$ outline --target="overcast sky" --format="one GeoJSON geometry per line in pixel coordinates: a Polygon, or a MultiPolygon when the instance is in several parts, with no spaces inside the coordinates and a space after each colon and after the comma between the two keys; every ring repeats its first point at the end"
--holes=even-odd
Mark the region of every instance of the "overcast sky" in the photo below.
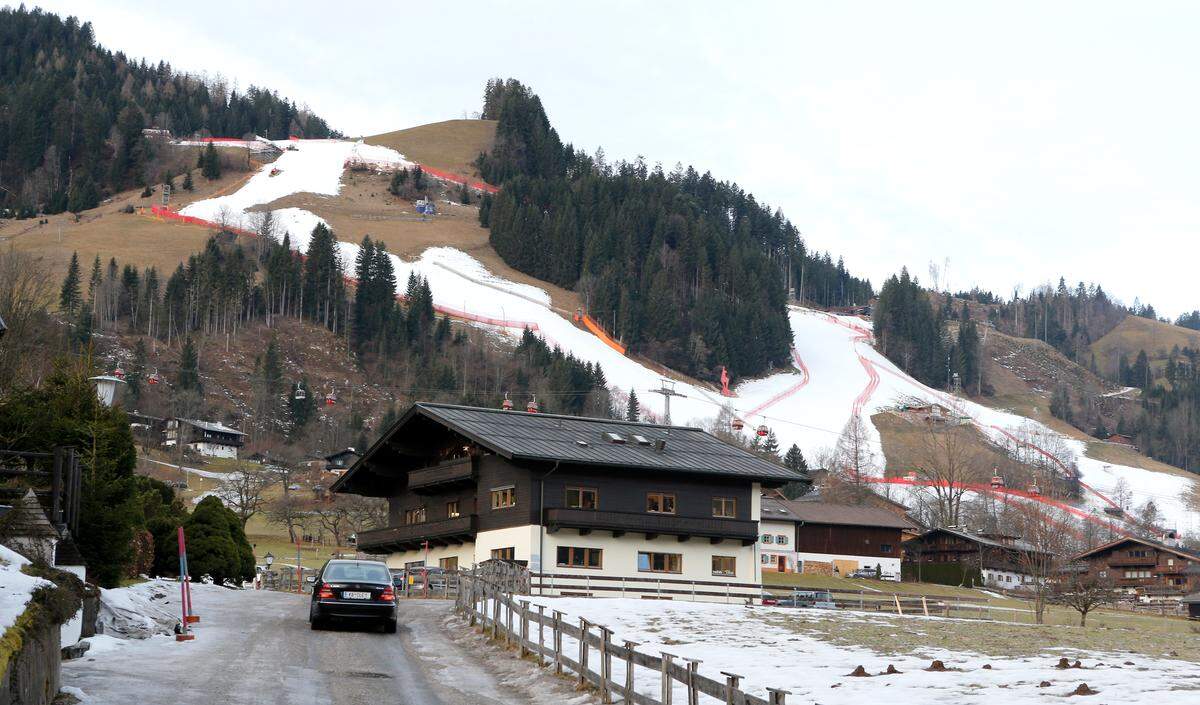
{"type": "Polygon", "coordinates": [[[602,145],[608,157],[690,164],[737,183],[787,214],[812,246],[844,256],[850,270],[876,283],[904,266],[929,283],[929,263],[949,261],[949,286],[956,290],[977,285],[1007,294],[1059,279],[1095,281],[1129,304],[1137,296],[1171,317],[1200,306],[1195,274],[1200,254],[1200,97],[1196,77],[1200,64],[1200,3],[793,3],[667,2],[627,3],[478,3],[461,0],[422,3],[290,2],[285,5],[211,1],[202,3],[42,2],[40,6],[91,21],[102,44],[195,73],[222,74],[244,87],[256,83],[301,101],[347,135],[371,134],[456,117],[478,110],[488,76],[517,77],[537,91],[561,137],[590,152],[602,145]]]}

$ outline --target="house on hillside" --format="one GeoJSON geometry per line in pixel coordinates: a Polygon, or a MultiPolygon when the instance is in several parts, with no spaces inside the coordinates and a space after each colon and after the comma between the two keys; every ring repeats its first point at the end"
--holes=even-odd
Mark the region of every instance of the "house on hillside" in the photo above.
{"type": "Polygon", "coordinates": [[[358,550],[383,555],[393,568],[439,565],[444,568],[466,568],[492,558],[526,564],[533,573],[534,592],[545,594],[653,594],[661,598],[680,593],[714,599],[748,599],[759,594],[760,574],[757,546],[761,491],[803,479],[800,474],[726,443],[698,428],[422,403],[407,410],[330,488],[334,491],[389,499],[389,527],[358,533],[358,550]]]}
{"type": "Polygon", "coordinates": [[[859,569],[875,569],[884,577],[900,578],[903,532],[916,530],[916,524],[906,518],[886,509],[863,505],[846,505],[765,497],[762,501],[760,527],[760,551],[763,570],[831,575],[847,575],[859,569]]]}
{"type": "Polygon", "coordinates": [[[959,582],[974,570],[978,570],[984,585],[998,588],[1019,589],[1035,580],[1029,567],[1041,564],[1050,559],[1049,555],[1016,537],[997,534],[975,533],[957,529],[936,528],[907,541],[904,546],[905,573],[916,579],[931,582],[959,582]]]}
{"type": "Polygon", "coordinates": [[[1136,443],[1132,437],[1124,434],[1112,433],[1105,440],[1105,442],[1126,446],[1138,451],[1136,443]]]}
{"type": "Polygon", "coordinates": [[[1142,538],[1125,537],[1075,556],[1072,561],[1087,565],[1087,570],[1101,578],[1111,579],[1117,588],[1125,593],[1149,600],[1165,599],[1176,600],[1188,593],[1200,591],[1200,554],[1178,546],[1142,538]]]}
{"type": "Polygon", "coordinates": [[[177,418],[170,418],[165,421],[163,446],[173,447],[182,442],[187,448],[205,456],[223,458],[237,458],[239,448],[243,445],[244,433],[216,422],[177,418]]]}
{"type": "Polygon", "coordinates": [[[353,448],[349,447],[324,457],[325,463],[323,470],[325,472],[339,475],[344,474],[347,469],[362,455],[353,448]]]}

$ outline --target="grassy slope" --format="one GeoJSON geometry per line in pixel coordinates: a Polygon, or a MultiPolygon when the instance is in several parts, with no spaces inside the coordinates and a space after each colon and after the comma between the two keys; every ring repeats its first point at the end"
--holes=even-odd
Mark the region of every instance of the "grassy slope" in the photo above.
{"type": "MultiPolygon", "coordinates": [[[[38,225],[36,220],[0,221],[0,243],[43,257],[56,281],[64,275],[72,253],[78,251],[85,288],[93,257],[99,255],[105,263],[114,256],[120,264],[132,263],[140,268],[156,266],[162,283],[179,263],[203,248],[211,233],[205,228],[161,221],[142,215],[120,213],[126,205],[146,208],[162,202],[157,188],[152,196],[141,199],[141,189],[119,193],[95,209],[83,212],[78,223],[70,212],[49,217],[46,225],[38,225]]],[[[244,172],[226,172],[221,179],[210,182],[202,178],[197,170],[192,173],[196,189],[191,193],[179,190],[174,193],[171,202],[172,207],[181,207],[193,201],[211,197],[237,188],[251,174],[244,172]]]]}
{"type": "Polygon", "coordinates": [[[494,143],[496,125],[495,121],[473,120],[448,120],[368,137],[364,141],[369,144],[385,146],[397,150],[412,160],[465,176],[478,176],[473,162],[481,152],[489,151],[494,143]]]}
{"type": "Polygon", "coordinates": [[[1115,374],[1122,354],[1126,355],[1131,363],[1140,350],[1145,350],[1151,361],[1163,361],[1174,346],[1200,348],[1200,332],[1140,317],[1128,316],[1113,330],[1092,344],[1091,348],[1100,370],[1115,374]]]}

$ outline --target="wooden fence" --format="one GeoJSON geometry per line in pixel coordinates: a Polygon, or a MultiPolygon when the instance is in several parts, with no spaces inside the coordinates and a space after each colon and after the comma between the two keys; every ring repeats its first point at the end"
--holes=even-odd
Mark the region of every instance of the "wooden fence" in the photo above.
{"type": "Polygon", "coordinates": [[[603,703],[619,702],[640,705],[674,705],[676,696],[681,691],[680,705],[698,705],[701,693],[729,705],[785,705],[789,691],[767,687],[768,699],[749,694],[742,689],[743,676],[722,670],[723,682],[698,673],[701,661],[663,652],[657,656],[637,651],[638,643],[627,640],[616,641],[610,628],[578,618],[578,624],[571,623],[562,611],[554,610],[514,597],[501,580],[494,580],[485,569],[461,573],[455,609],[467,618],[468,622],[508,648],[516,648],[522,658],[533,655],[542,667],[552,664],[556,674],[573,673],[580,686],[595,688],[603,703]],[[635,690],[635,677],[639,668],[657,674],[660,684],[658,698],[635,690]],[[564,646],[564,637],[575,642],[570,654],[564,646]],[[620,666],[619,679],[614,666],[620,666]]]}

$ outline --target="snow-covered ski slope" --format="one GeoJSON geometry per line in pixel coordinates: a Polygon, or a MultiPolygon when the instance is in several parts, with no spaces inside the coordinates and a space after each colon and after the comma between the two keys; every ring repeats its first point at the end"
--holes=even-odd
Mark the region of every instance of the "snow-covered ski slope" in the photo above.
{"type": "MultiPolygon", "coordinates": [[[[796,442],[810,459],[833,445],[848,419],[855,413],[862,415],[878,449],[879,437],[869,420],[872,415],[904,401],[921,400],[952,406],[998,442],[1011,442],[1011,437],[1059,436],[1044,425],[1018,415],[985,407],[929,388],[908,377],[872,347],[869,322],[793,306],[788,314],[794,338],[793,369],[737,385],[735,398],[723,398],[715,389],[679,381],[671,408],[673,422],[711,425],[724,404],[745,421],[748,434],[761,424],[774,430],[783,449],[796,442]]],[[[619,353],[550,308],[550,298],[544,290],[499,278],[466,253],[450,247],[435,247],[410,263],[391,256],[401,287],[412,272],[429,279],[437,307],[475,317],[475,324],[518,336],[525,327],[581,359],[600,363],[611,386],[620,393],[635,390],[654,419],[661,410],[659,398],[649,392],[660,387],[661,374],[619,353]]],[[[289,141],[295,148],[255,175],[236,193],[188,205],[183,214],[252,229],[255,221],[246,210],[296,192],[332,196],[338,194],[344,163],[356,154],[400,166],[410,163],[393,150],[346,141],[289,141]],[[268,176],[272,167],[281,170],[275,177],[268,176]]],[[[1200,515],[1188,510],[1183,500],[1192,479],[1087,459],[1084,442],[1060,436],[1078,464],[1084,483],[1097,492],[1086,492],[1086,503],[1100,511],[1120,477],[1127,481],[1137,505],[1153,498],[1163,517],[1162,525],[1190,533],[1200,533],[1200,515]]],[[[285,229],[294,248],[304,250],[319,217],[302,208],[275,210],[279,238],[285,229]]],[[[339,250],[348,268],[353,263],[359,247],[342,241],[339,250]]]]}

